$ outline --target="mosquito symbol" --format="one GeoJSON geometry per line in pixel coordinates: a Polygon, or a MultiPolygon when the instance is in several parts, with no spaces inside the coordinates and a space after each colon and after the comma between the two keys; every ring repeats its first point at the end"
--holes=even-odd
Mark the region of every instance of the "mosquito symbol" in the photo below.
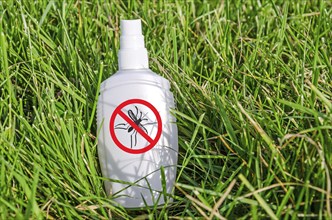
{"type": "MultiPolygon", "coordinates": [[[[137,106],[135,106],[136,112],[136,114],[134,114],[132,110],[129,110],[127,111],[128,115],[133,122],[147,134],[149,133],[145,127],[145,126],[150,125],[156,124],[156,122],[148,122],[148,118],[146,118],[147,113],[146,113],[143,115],[142,111],[139,110],[137,106]],[[143,121],[147,121],[147,123],[142,123],[143,121]]],[[[118,129],[127,130],[128,133],[131,133],[130,137],[131,143],[131,148],[133,148],[133,142],[135,147],[137,144],[137,130],[136,130],[131,126],[127,123],[120,123],[116,125],[115,125],[114,129],[118,129]]]]}

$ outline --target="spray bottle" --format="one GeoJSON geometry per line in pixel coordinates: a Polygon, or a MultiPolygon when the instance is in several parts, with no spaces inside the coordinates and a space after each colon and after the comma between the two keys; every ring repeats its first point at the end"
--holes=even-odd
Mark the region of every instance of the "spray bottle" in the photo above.
{"type": "Polygon", "coordinates": [[[176,168],[178,156],[178,136],[174,117],[169,110],[175,107],[173,95],[170,91],[170,85],[168,81],[150,70],[148,63],[148,56],[142,33],[141,20],[122,20],[120,24],[121,35],[120,40],[120,49],[118,53],[118,60],[119,70],[101,84],[100,93],[97,108],[98,142],[98,155],[103,176],[109,179],[105,183],[106,194],[111,194],[116,202],[126,208],[133,208],[165,204],[166,200],[171,201],[169,197],[172,193],[176,175],[176,168]]]}

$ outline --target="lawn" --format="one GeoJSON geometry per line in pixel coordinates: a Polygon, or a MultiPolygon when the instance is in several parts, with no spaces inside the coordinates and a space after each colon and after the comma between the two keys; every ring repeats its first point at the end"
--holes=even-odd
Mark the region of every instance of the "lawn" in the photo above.
{"type": "Polygon", "coordinates": [[[29,1],[7,0],[0,3],[0,219],[106,219],[110,218],[171,219],[310,219],[332,219],[332,2],[327,0],[285,1],[278,0],[166,1],[57,1],[51,0],[29,1]],[[173,203],[158,207],[152,207],[139,210],[129,210],[115,206],[112,197],[105,195],[97,154],[96,109],[100,83],[118,70],[117,53],[119,46],[119,20],[141,18],[146,45],[149,52],[150,68],[169,80],[178,106],[172,112],[176,116],[179,133],[179,161],[177,171],[177,180],[173,203]]]}

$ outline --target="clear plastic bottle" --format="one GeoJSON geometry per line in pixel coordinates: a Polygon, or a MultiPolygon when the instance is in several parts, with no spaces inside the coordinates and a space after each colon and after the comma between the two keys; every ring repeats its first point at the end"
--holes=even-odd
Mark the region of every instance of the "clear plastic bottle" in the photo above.
{"type": "Polygon", "coordinates": [[[175,107],[173,95],[170,91],[170,86],[167,80],[148,69],[148,57],[144,42],[140,20],[121,20],[121,32],[119,58],[119,71],[103,82],[101,86],[97,109],[98,141],[98,151],[101,168],[104,177],[112,179],[104,182],[107,194],[113,194],[115,201],[124,207],[132,208],[164,204],[169,197],[164,195],[172,194],[176,173],[176,168],[178,156],[178,135],[174,117],[169,110],[175,107]]]}

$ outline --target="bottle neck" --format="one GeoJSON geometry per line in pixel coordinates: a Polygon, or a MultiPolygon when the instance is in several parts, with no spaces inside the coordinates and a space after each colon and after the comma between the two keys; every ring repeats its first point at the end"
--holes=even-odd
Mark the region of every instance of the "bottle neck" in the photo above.
{"type": "Polygon", "coordinates": [[[135,49],[129,48],[131,49],[120,49],[118,54],[118,58],[119,70],[132,69],[148,69],[149,67],[148,58],[148,54],[146,49],[144,48],[139,48],[135,49]]]}

